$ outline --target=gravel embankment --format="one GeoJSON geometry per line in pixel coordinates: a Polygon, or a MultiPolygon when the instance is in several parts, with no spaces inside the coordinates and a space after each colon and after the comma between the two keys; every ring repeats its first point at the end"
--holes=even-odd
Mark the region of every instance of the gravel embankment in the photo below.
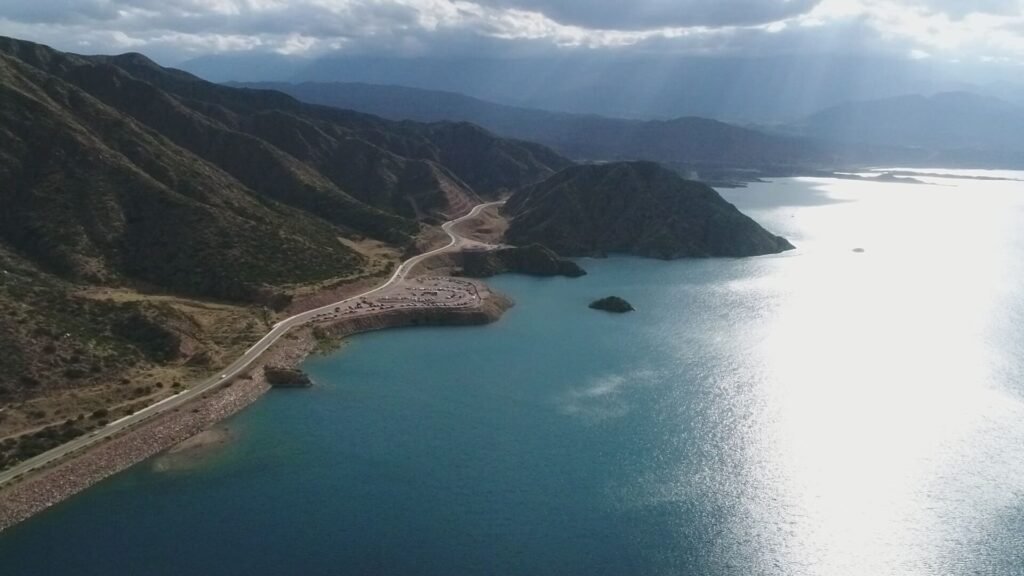
{"type": "Polygon", "coordinates": [[[258,361],[250,372],[251,379],[237,378],[228,386],[214,391],[173,411],[155,417],[117,436],[51,467],[37,472],[0,490],[0,531],[5,529],[77,493],[110,476],[178,444],[232,415],[253,402],[270,388],[263,376],[262,366],[267,364],[297,366],[313,348],[315,342],[307,329],[295,332],[296,338],[284,338],[258,361]]]}
{"type": "MultiPolygon", "coordinates": [[[[0,532],[58,503],[108,477],[170,448],[213,426],[252,403],[270,388],[263,373],[263,366],[296,367],[315,348],[316,341],[310,328],[303,328],[282,339],[251,366],[249,379],[238,377],[230,384],[167,413],[160,415],[46,469],[35,471],[22,480],[0,489],[0,532]]],[[[507,298],[480,285],[481,306],[470,309],[421,309],[384,312],[376,315],[340,320],[323,327],[337,337],[387,328],[420,325],[479,325],[497,321],[513,303],[507,298]]]]}

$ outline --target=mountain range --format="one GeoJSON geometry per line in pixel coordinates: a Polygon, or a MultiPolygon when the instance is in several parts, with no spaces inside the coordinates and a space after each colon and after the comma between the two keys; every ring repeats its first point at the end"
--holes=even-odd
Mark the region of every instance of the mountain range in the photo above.
{"type": "Polygon", "coordinates": [[[456,93],[398,86],[340,82],[304,83],[252,83],[235,85],[279,90],[307,102],[363,111],[393,119],[409,119],[427,122],[454,120],[473,122],[503,136],[540,142],[573,159],[583,161],[651,160],[667,164],[686,174],[714,183],[726,183],[756,176],[784,175],[863,166],[885,165],[1024,168],[1018,134],[1024,125],[1024,108],[996,98],[963,92],[945,92],[929,96],[911,95],[875,100],[844,102],[787,124],[739,126],[705,118],[685,117],[668,120],[638,120],[556,112],[498,104],[456,93]]]}
{"type": "Polygon", "coordinates": [[[691,117],[646,121],[554,112],[503,105],[449,92],[356,83],[276,83],[251,83],[230,85],[282,91],[306,102],[362,111],[392,119],[431,122],[454,120],[471,122],[503,136],[542,143],[575,160],[588,161],[645,160],[667,163],[685,173],[695,172],[707,180],[728,179],[731,171],[757,169],[767,173],[792,170],[796,166],[819,168],[831,166],[835,160],[824,147],[804,138],[771,134],[704,118],[691,117]]]}
{"type": "MultiPolygon", "coordinates": [[[[9,38],[0,38],[0,289],[0,397],[29,401],[48,389],[96,389],[121,402],[182,377],[165,372],[168,365],[184,368],[217,361],[217,352],[244,346],[249,334],[260,334],[261,307],[283,307],[296,287],[382,275],[393,262],[359,246],[369,243],[397,254],[412,248],[421,232],[487,198],[546,178],[572,163],[541,145],[499,138],[471,124],[395,122],[360,113],[305,104],[279,92],[231,88],[207,82],[184,72],[160,67],[142,55],[80,56],[9,38]],[[243,331],[231,332],[211,318],[248,318],[243,331]],[[115,383],[130,382],[122,391],[115,383]]],[[[0,433],[4,422],[16,416],[0,412],[0,433]]],[[[26,408],[22,413],[64,413],[26,408]]],[[[80,396],[74,406],[88,405],[80,396]]]]}
{"type": "Polygon", "coordinates": [[[396,57],[353,55],[306,58],[269,54],[226,54],[205,56],[179,64],[183,68],[213,81],[348,82],[403,86],[456,92],[493,102],[528,108],[648,120],[695,116],[742,124],[785,124],[848,101],[876,100],[907,94],[965,90],[988,94],[1004,93],[1024,102],[1024,91],[1015,79],[1016,70],[1008,64],[997,77],[990,73],[976,76],[963,67],[932,59],[918,60],[832,54],[714,57],[673,54],[637,54],[616,56],[605,51],[567,50],[556,59],[527,54],[499,57],[488,54],[473,54],[396,57]],[[994,86],[994,78],[1001,78],[1001,86],[994,86]]]}

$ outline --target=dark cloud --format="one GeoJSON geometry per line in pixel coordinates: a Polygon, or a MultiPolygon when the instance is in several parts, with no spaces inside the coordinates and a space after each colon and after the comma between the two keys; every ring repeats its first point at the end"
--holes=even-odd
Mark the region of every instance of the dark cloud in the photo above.
{"type": "Polygon", "coordinates": [[[821,0],[480,0],[480,4],[498,7],[522,9],[540,12],[561,23],[593,28],[620,30],[630,30],[668,27],[753,25],[777,21],[806,13],[819,4],[821,0]]]}
{"type": "Polygon", "coordinates": [[[110,21],[118,18],[118,9],[115,3],[103,0],[55,0],[41,1],[19,0],[4,0],[1,14],[3,18],[18,22],[40,24],[63,24],[80,23],[92,21],[110,21]]]}
{"type": "Polygon", "coordinates": [[[980,46],[974,52],[977,57],[1014,56],[1024,52],[1021,28],[1021,0],[849,0],[557,0],[0,0],[0,32],[80,52],[142,51],[172,63],[204,55],[231,52],[274,53],[315,57],[331,53],[411,57],[462,54],[512,57],[562,57],[571,53],[592,51],[598,59],[616,54],[749,55],[840,53],[878,54],[905,57],[913,52],[933,54],[946,48],[945,57],[967,58],[972,46],[946,43],[962,36],[980,46]],[[912,21],[897,30],[888,24],[909,7],[932,14],[945,13],[956,22],[974,12],[1018,16],[991,26],[993,33],[946,34],[946,30],[912,21]]]}

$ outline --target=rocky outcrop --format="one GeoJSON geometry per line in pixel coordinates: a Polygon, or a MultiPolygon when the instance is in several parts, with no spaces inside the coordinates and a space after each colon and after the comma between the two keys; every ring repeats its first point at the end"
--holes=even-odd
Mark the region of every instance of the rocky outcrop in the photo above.
{"type": "Polygon", "coordinates": [[[623,313],[630,312],[635,310],[631,304],[620,297],[614,296],[609,296],[594,301],[588,306],[592,309],[600,310],[615,313],[623,313]]]}
{"type": "Polygon", "coordinates": [[[690,257],[742,257],[777,253],[794,248],[787,240],[768,232],[705,184],[685,180],[673,171],[652,162],[622,162],[569,168],[539,184],[524,188],[510,198],[502,211],[511,221],[505,240],[516,245],[541,243],[563,256],[602,256],[612,252],[667,259],[690,257]]]}
{"type": "Polygon", "coordinates": [[[553,276],[580,277],[587,273],[573,261],[561,258],[551,250],[539,244],[532,244],[524,247],[515,247],[486,251],[466,251],[462,253],[462,275],[475,278],[486,278],[505,273],[518,273],[546,277],[553,276]]]}
{"type": "Polygon", "coordinates": [[[298,369],[266,365],[263,369],[265,377],[270,386],[274,388],[307,388],[312,386],[312,382],[307,374],[298,369]]]}

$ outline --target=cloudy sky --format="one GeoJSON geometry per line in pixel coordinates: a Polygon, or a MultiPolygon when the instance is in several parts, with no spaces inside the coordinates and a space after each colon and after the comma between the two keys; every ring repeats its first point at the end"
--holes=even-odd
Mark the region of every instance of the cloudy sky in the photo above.
{"type": "Polygon", "coordinates": [[[40,41],[62,49],[86,53],[142,51],[169,65],[203,55],[248,52],[268,52],[298,56],[319,56],[330,53],[416,57],[450,53],[477,53],[493,55],[544,54],[552,52],[649,52],[697,55],[762,55],[842,52],[886,55],[899,58],[970,62],[1024,62],[1024,0],[0,0],[0,34],[40,41]]]}

